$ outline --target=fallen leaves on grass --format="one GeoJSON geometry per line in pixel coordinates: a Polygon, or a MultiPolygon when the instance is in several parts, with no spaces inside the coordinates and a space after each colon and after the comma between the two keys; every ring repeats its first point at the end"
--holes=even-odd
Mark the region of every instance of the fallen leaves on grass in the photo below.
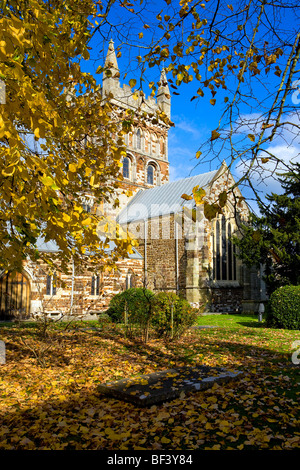
{"type": "Polygon", "coordinates": [[[109,450],[144,449],[156,450],[203,449],[294,449],[299,447],[299,421],[298,412],[297,369],[290,367],[290,346],[297,336],[297,332],[269,330],[262,328],[254,332],[249,328],[234,330],[219,329],[213,330],[190,331],[182,340],[167,344],[153,339],[146,345],[133,342],[119,334],[117,330],[64,332],[52,330],[52,338],[59,347],[48,350],[48,354],[44,357],[45,367],[38,363],[32,349],[39,350],[41,339],[26,327],[21,330],[1,327],[0,334],[7,347],[7,363],[0,368],[1,425],[0,434],[0,449],[105,449],[109,450]],[[101,396],[97,392],[97,384],[127,377],[135,378],[159,370],[185,365],[190,363],[244,370],[246,374],[239,382],[216,385],[204,392],[183,394],[180,398],[162,404],[140,409],[131,404],[101,396]],[[23,337],[24,341],[20,341],[19,334],[23,337]]]}

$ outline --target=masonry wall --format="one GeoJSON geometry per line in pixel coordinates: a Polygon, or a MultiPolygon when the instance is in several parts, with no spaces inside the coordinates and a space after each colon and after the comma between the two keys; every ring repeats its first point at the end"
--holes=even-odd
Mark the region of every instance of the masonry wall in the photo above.
{"type": "MultiPolygon", "coordinates": [[[[236,277],[231,280],[222,281],[215,278],[213,271],[214,257],[213,234],[215,233],[216,219],[210,221],[204,218],[190,229],[185,224],[183,219],[179,233],[175,235],[174,214],[149,220],[146,224],[142,222],[134,224],[134,231],[139,240],[139,251],[145,259],[144,274],[148,287],[155,291],[163,290],[177,292],[184,297],[191,303],[208,311],[224,313],[235,313],[241,311],[244,305],[250,302],[249,292],[255,298],[255,290],[248,287],[255,282],[247,276],[246,269],[237,258],[235,263],[236,277]],[[147,237],[143,236],[146,228],[147,237]]],[[[232,234],[236,231],[240,220],[245,220],[249,214],[248,209],[237,188],[234,194],[229,194],[227,203],[223,210],[226,220],[230,222],[232,229],[232,234]]],[[[220,176],[207,191],[207,201],[216,202],[219,194],[233,183],[232,178],[222,172],[220,176]]]]}
{"type": "Polygon", "coordinates": [[[106,310],[112,297],[116,294],[126,289],[126,276],[130,273],[132,285],[140,286],[142,283],[142,260],[132,259],[117,261],[117,268],[110,272],[104,272],[99,275],[99,294],[95,293],[92,296],[92,279],[93,273],[87,269],[75,270],[73,285],[73,306],[71,310],[72,288],[72,274],[57,274],[56,295],[47,295],[47,274],[49,274],[49,269],[44,263],[28,263],[26,268],[31,277],[31,313],[36,313],[41,311],[55,315],[61,314],[67,316],[71,314],[81,316],[93,315],[106,310]]]}
{"type": "Polygon", "coordinates": [[[146,286],[154,291],[170,291],[174,292],[185,289],[185,278],[186,256],[184,239],[175,240],[175,233],[174,216],[172,216],[160,217],[150,220],[145,225],[144,221],[131,224],[131,228],[136,235],[139,235],[139,243],[138,252],[142,255],[144,262],[144,272],[143,274],[146,286]]]}

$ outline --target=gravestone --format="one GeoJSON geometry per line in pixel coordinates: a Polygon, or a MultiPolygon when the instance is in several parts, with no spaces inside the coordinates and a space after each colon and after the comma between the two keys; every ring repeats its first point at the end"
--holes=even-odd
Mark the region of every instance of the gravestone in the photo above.
{"type": "Polygon", "coordinates": [[[117,399],[133,403],[139,406],[148,406],[177,398],[184,392],[194,392],[208,389],[216,383],[222,383],[240,378],[244,373],[240,371],[231,371],[216,367],[211,367],[204,365],[187,366],[151,373],[136,377],[123,379],[115,382],[110,382],[98,385],[98,391],[102,394],[117,399]]]}
{"type": "Polygon", "coordinates": [[[6,350],[4,341],[0,340],[0,364],[5,364],[6,362],[6,350]]]}

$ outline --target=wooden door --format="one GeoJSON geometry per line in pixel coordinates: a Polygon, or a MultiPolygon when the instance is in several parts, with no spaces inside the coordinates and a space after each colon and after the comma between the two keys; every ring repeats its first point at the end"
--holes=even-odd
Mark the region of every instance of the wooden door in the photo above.
{"type": "Polygon", "coordinates": [[[26,318],[30,312],[30,283],[26,276],[22,273],[7,273],[0,278],[0,319],[5,320],[10,320],[18,318],[26,318]]]}

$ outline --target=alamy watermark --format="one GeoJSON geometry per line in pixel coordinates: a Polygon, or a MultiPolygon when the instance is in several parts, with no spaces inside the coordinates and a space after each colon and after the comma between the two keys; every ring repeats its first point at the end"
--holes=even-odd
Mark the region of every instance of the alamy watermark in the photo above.
{"type": "Polygon", "coordinates": [[[294,80],[292,84],[292,89],[296,89],[295,90],[292,95],[292,97],[291,99],[293,104],[300,104],[300,80],[294,80]]]}
{"type": "Polygon", "coordinates": [[[98,213],[103,217],[102,221],[98,224],[97,233],[100,238],[106,237],[110,239],[126,239],[129,233],[131,237],[143,240],[179,239],[185,239],[187,243],[186,249],[192,250],[201,248],[205,243],[206,224],[203,207],[201,206],[196,209],[192,207],[182,207],[182,205],[152,204],[150,206],[137,203],[130,205],[123,210],[119,216],[114,215],[112,209],[108,203],[104,209],[103,213],[98,213]]]}
{"type": "Polygon", "coordinates": [[[2,80],[0,80],[0,104],[6,104],[6,86],[4,81],[2,80]]]}

